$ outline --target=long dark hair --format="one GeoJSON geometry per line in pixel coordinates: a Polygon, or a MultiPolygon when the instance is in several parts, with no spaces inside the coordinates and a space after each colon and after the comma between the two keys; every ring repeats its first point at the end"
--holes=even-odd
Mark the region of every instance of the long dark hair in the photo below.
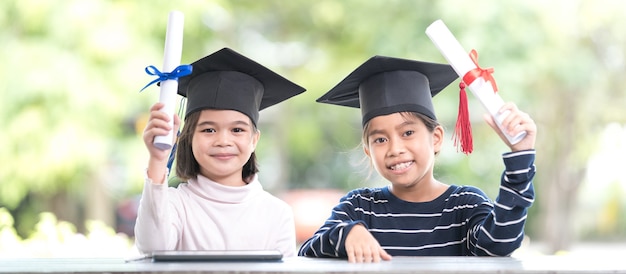
{"type": "MultiPolygon", "coordinates": [[[[193,154],[192,145],[193,136],[200,116],[201,111],[196,111],[186,116],[184,125],[178,138],[178,141],[176,155],[176,174],[181,180],[186,181],[190,179],[195,178],[200,174],[200,166],[193,154]]],[[[255,152],[254,151],[242,169],[242,180],[247,183],[251,181],[256,173],[259,171],[255,152]]],[[[256,133],[258,128],[252,123],[253,132],[256,133]]]]}

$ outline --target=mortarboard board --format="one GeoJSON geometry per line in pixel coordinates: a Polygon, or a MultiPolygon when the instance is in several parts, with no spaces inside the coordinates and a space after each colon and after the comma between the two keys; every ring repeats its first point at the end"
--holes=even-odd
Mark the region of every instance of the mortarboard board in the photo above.
{"type": "Polygon", "coordinates": [[[186,117],[191,113],[205,109],[219,109],[236,110],[250,117],[253,123],[257,124],[260,110],[276,104],[305,91],[305,89],[252,60],[228,48],[224,48],[218,51],[200,59],[191,64],[193,68],[192,74],[179,78],[178,93],[187,98],[186,117]]]}
{"type": "Polygon", "coordinates": [[[436,118],[431,98],[459,77],[450,65],[417,61],[383,56],[374,56],[358,67],[344,79],[329,91],[317,100],[317,102],[360,108],[362,113],[362,124],[364,125],[371,119],[377,116],[406,111],[421,113],[435,120],[436,118]]]}

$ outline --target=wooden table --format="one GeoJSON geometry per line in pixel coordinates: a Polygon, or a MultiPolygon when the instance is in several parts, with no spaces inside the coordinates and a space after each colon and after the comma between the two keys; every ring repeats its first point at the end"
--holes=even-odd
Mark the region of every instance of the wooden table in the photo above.
{"type": "Polygon", "coordinates": [[[123,258],[0,258],[0,273],[191,273],[345,273],[506,273],[626,273],[626,254],[610,258],[605,257],[590,259],[562,256],[537,256],[525,258],[497,257],[394,257],[392,261],[366,264],[351,264],[344,260],[308,258],[301,257],[287,258],[280,262],[234,262],[154,263],[148,260],[127,261],[123,258]]]}

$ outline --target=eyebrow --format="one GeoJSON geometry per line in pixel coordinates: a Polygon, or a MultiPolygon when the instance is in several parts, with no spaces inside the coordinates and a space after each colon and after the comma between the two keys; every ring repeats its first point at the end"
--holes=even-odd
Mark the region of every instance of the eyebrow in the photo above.
{"type": "MultiPolygon", "coordinates": [[[[217,123],[213,121],[201,121],[203,122],[199,122],[196,127],[207,126],[217,126],[217,123]]],[[[231,126],[238,126],[236,125],[243,126],[249,126],[251,125],[247,122],[242,120],[238,120],[228,124],[231,126]]]]}

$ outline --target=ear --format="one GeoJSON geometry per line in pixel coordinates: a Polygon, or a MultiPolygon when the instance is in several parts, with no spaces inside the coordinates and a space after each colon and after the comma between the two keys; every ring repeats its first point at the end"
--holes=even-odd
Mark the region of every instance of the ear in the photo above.
{"type": "Polygon", "coordinates": [[[255,150],[261,134],[261,131],[257,129],[257,131],[253,133],[252,139],[253,151],[255,150]]]}
{"type": "Polygon", "coordinates": [[[439,153],[443,144],[444,130],[442,126],[440,125],[439,125],[435,127],[432,134],[433,148],[435,152],[435,153],[439,153]]]}
{"type": "Polygon", "coordinates": [[[367,156],[370,158],[371,158],[370,151],[367,145],[363,144],[363,148],[364,152],[366,155],[367,156]]]}

